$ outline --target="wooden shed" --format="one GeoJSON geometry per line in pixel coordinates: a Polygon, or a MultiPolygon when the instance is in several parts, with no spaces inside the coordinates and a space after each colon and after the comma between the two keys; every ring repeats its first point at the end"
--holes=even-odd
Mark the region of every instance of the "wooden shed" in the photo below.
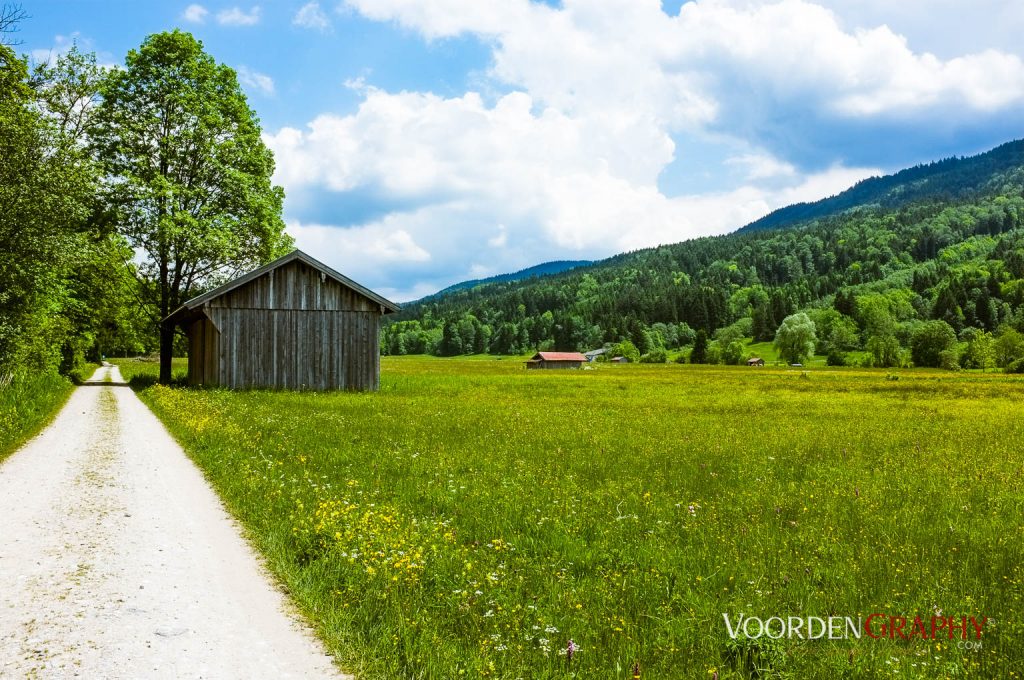
{"type": "Polygon", "coordinates": [[[558,368],[580,368],[587,359],[583,354],[575,352],[539,352],[526,362],[527,369],[543,368],[547,369],[558,368]]]}
{"type": "Polygon", "coordinates": [[[761,358],[757,357],[753,357],[747,360],[747,366],[755,366],[762,367],[765,365],[765,361],[761,358]]]}
{"type": "Polygon", "coordinates": [[[185,303],[163,321],[183,328],[188,336],[188,382],[194,385],[216,385],[234,388],[340,389],[375,390],[379,385],[379,337],[382,315],[400,310],[398,306],[297,249],[287,255],[185,303]]]}

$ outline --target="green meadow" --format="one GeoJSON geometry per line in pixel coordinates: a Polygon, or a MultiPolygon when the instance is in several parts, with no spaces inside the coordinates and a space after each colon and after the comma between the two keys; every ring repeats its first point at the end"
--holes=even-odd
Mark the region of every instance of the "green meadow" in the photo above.
{"type": "MultiPolygon", "coordinates": [[[[1024,489],[1024,380],[1003,374],[660,365],[605,366],[579,371],[525,371],[519,358],[480,360],[385,357],[379,393],[234,392],[140,384],[139,393],[186,448],[345,669],[362,678],[635,678],[732,678],[1015,677],[1024,665],[1024,489]],[[950,639],[731,639],[722,616],[935,616],[989,617],[981,639],[969,649],[950,639]],[[570,639],[579,648],[570,661],[565,651],[570,639]]],[[[125,377],[143,378],[156,367],[124,361],[125,377]]]]}

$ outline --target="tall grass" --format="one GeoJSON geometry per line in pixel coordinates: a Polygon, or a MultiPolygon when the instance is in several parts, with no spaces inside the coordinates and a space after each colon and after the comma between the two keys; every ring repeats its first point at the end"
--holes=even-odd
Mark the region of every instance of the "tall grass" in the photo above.
{"type": "Polygon", "coordinates": [[[50,373],[41,375],[21,377],[6,386],[0,387],[0,462],[49,422],[70,395],[72,386],[66,378],[50,373]]]}
{"type": "Polygon", "coordinates": [[[1021,532],[1024,425],[1024,381],[1007,377],[924,372],[817,371],[681,366],[607,366],[591,371],[525,371],[518,362],[397,358],[385,360],[379,394],[199,390],[153,386],[140,393],[192,455],[344,666],[362,678],[631,678],[636,664],[644,678],[766,677],[1010,677],[1024,665],[1024,543],[1021,532]],[[946,640],[730,640],[722,616],[866,616],[872,613],[927,617],[937,613],[992,618],[979,651],[962,649],[946,640]],[[570,663],[564,651],[570,639],[581,648],[570,663]]]}
{"type": "MultiPolygon", "coordinates": [[[[122,378],[137,388],[140,388],[155,384],[159,376],[159,361],[155,359],[144,359],[110,358],[109,362],[118,366],[122,378]]],[[[187,358],[175,357],[172,361],[172,382],[178,384],[185,384],[187,377],[187,358]]]]}

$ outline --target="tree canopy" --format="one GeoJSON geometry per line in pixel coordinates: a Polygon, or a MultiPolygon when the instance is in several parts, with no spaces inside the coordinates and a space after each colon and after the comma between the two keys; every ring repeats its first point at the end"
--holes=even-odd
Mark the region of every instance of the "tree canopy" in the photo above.
{"type": "Polygon", "coordinates": [[[777,332],[774,343],[784,361],[791,364],[799,364],[804,362],[814,353],[817,340],[815,324],[806,313],[803,312],[788,316],[784,319],[777,332]]]}
{"type": "MultiPolygon", "coordinates": [[[[191,34],[176,30],[149,36],[138,50],[129,51],[124,68],[112,70],[102,83],[90,146],[102,164],[104,197],[129,244],[147,254],[141,273],[155,294],[161,319],[187,299],[196,288],[268,261],[291,247],[281,217],[283,190],[270,182],[274,166],[272,154],[261,140],[258,119],[249,107],[232,68],[217,63],[191,34]]],[[[161,381],[169,380],[173,330],[161,328],[161,381]]]]}
{"type": "MultiPolygon", "coordinates": [[[[176,31],[149,36],[140,48],[129,53],[125,68],[102,69],[93,55],[73,48],[32,69],[7,46],[0,43],[0,246],[6,256],[0,260],[0,385],[29,372],[72,371],[87,358],[97,360],[104,353],[144,353],[159,342],[168,378],[174,330],[165,328],[158,337],[159,320],[185,299],[240,271],[262,263],[291,248],[281,217],[283,190],[270,184],[274,159],[261,140],[259,125],[230,68],[217,64],[191,35],[176,31]],[[139,251],[147,256],[141,266],[135,262],[139,251]]],[[[0,32],[10,30],[22,16],[4,14],[0,32]]]]}
{"type": "Polygon", "coordinates": [[[87,158],[63,138],[62,133],[43,113],[38,91],[29,75],[27,64],[8,47],[0,44],[0,233],[0,323],[0,383],[12,379],[18,372],[48,370],[61,365],[65,343],[74,331],[68,312],[71,304],[67,283],[90,239],[89,228],[90,207],[95,178],[87,158]]]}

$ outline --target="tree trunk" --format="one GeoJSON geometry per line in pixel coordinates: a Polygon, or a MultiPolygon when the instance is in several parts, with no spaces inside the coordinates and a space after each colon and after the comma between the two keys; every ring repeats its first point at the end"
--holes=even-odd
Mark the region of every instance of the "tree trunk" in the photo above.
{"type": "Polygon", "coordinates": [[[161,324],[160,331],[160,361],[159,382],[165,385],[170,383],[172,378],[172,364],[174,332],[174,326],[169,324],[161,324]]]}

